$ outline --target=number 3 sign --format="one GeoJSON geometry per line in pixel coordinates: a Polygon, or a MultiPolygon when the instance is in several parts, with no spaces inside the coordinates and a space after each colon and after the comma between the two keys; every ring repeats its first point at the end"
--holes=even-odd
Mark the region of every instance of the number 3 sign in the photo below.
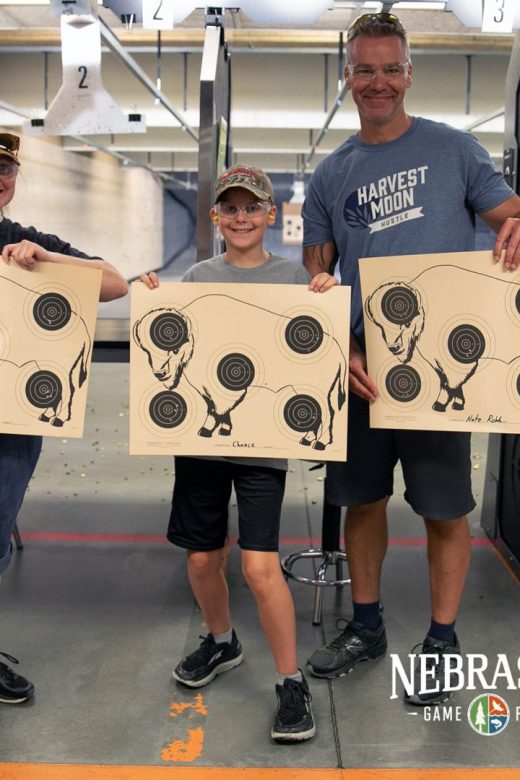
{"type": "Polygon", "coordinates": [[[511,33],[513,29],[513,16],[514,18],[513,5],[516,0],[485,0],[482,25],[482,31],[492,33],[511,33]]]}

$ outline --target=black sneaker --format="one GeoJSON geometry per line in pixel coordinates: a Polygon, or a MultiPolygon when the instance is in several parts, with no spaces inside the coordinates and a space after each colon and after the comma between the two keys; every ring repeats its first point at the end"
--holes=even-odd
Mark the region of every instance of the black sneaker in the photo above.
{"type": "Polygon", "coordinates": [[[279,742],[305,741],[312,738],[315,733],[315,726],[310,703],[312,698],[304,676],[301,682],[286,677],[283,686],[276,684],[276,694],[278,702],[278,708],[271,732],[271,738],[279,742]]]}
{"type": "MultiPolygon", "coordinates": [[[[10,667],[5,664],[0,662],[0,702],[10,704],[18,704],[27,701],[34,693],[34,687],[32,683],[22,676],[13,671],[10,667]]],[[[12,656],[2,652],[0,652],[4,657],[12,663],[19,664],[18,660],[12,656]]]]}
{"type": "Polygon", "coordinates": [[[201,687],[209,683],[219,674],[233,668],[242,662],[242,647],[233,629],[231,643],[216,643],[212,634],[208,634],[205,638],[201,636],[202,642],[197,650],[186,656],[174,669],[173,676],[178,682],[190,687],[201,687]]]}
{"type": "Polygon", "coordinates": [[[460,655],[460,645],[455,634],[453,644],[427,636],[422,645],[416,645],[412,650],[412,654],[418,647],[422,647],[419,655],[433,656],[425,659],[423,663],[424,670],[428,672],[425,677],[426,690],[421,690],[421,663],[417,662],[414,675],[414,691],[411,695],[405,692],[404,698],[406,702],[415,705],[422,706],[442,703],[450,699],[453,691],[444,689],[445,681],[444,677],[445,661],[445,655],[449,654],[460,655]]]}
{"type": "Polygon", "coordinates": [[[339,630],[340,624],[347,623],[340,634],[328,644],[313,653],[307,663],[308,669],[314,676],[324,678],[334,678],[343,676],[352,671],[359,662],[375,658],[385,653],[387,648],[386,635],[383,620],[375,632],[365,628],[360,624],[354,621],[337,620],[336,626],[339,630]]]}

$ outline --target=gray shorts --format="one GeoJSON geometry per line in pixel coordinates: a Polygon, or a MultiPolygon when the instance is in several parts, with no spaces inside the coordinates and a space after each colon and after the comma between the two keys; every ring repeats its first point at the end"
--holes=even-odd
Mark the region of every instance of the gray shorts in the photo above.
{"type": "Polygon", "coordinates": [[[350,393],[347,462],[331,462],[327,464],[327,499],[332,505],[353,506],[372,503],[393,494],[393,474],[397,461],[401,462],[406,489],[404,496],[415,512],[423,517],[435,520],[455,519],[469,513],[476,506],[471,489],[471,470],[470,433],[459,432],[395,430],[369,428],[369,404],[350,393]]]}

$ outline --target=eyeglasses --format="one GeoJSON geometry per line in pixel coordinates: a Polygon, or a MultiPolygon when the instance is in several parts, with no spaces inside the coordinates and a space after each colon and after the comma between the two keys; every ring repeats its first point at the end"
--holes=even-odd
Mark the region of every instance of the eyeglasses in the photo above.
{"type": "Polygon", "coordinates": [[[219,216],[227,218],[235,218],[241,210],[246,217],[257,217],[270,211],[273,207],[271,203],[267,201],[253,201],[245,204],[237,205],[225,202],[220,202],[216,204],[216,209],[219,216]]]}
{"type": "Polygon", "coordinates": [[[17,173],[18,169],[18,163],[15,161],[0,157],[0,178],[11,178],[17,173]]]}
{"type": "Polygon", "coordinates": [[[368,29],[373,29],[383,24],[393,26],[399,34],[404,35],[405,31],[399,18],[394,14],[386,12],[379,12],[381,13],[364,14],[355,19],[348,28],[347,37],[347,42],[368,29]]]}
{"type": "Polygon", "coordinates": [[[14,134],[6,133],[0,133],[0,150],[3,149],[11,154],[16,157],[20,146],[20,138],[14,134]]]}
{"type": "Polygon", "coordinates": [[[346,65],[351,78],[359,82],[369,83],[373,81],[379,71],[385,81],[391,81],[401,77],[407,73],[410,64],[407,60],[406,62],[386,65],[379,69],[369,66],[360,65],[356,66],[350,65],[346,65]]]}

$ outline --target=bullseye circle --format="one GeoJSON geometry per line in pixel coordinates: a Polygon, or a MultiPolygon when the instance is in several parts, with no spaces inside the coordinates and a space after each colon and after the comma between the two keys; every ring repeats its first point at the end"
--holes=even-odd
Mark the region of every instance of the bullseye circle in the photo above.
{"type": "Polygon", "coordinates": [[[321,423],[321,407],[317,400],[308,395],[302,394],[294,396],[287,401],[283,410],[283,416],[288,427],[295,431],[301,432],[315,430],[321,423]]]}
{"type": "Polygon", "coordinates": [[[519,289],[516,294],[515,299],[515,304],[517,312],[520,314],[520,289],[519,289]]]}
{"type": "Polygon", "coordinates": [[[396,286],[386,291],[382,298],[381,305],[381,309],[384,316],[390,323],[399,324],[409,322],[418,314],[418,303],[417,298],[413,292],[405,287],[401,286],[396,286]]]}
{"type": "Polygon", "coordinates": [[[155,318],[150,327],[150,338],[154,345],[161,349],[174,352],[187,342],[188,338],[188,328],[185,319],[178,314],[172,312],[159,315],[155,318]]]}
{"type": "Polygon", "coordinates": [[[253,363],[246,355],[239,353],[230,353],[221,359],[217,366],[217,377],[220,384],[225,388],[229,390],[236,391],[245,389],[253,382],[255,375],[255,368],[253,363]]]}
{"type": "Polygon", "coordinates": [[[173,428],[177,427],[183,423],[187,415],[187,406],[183,397],[176,392],[168,391],[163,391],[154,396],[150,402],[149,407],[149,415],[151,420],[160,428],[173,428]]]}
{"type": "Polygon", "coordinates": [[[473,362],[479,359],[485,351],[486,344],[484,335],[481,330],[474,326],[469,324],[464,324],[456,327],[452,330],[448,336],[448,350],[450,354],[456,361],[464,364],[473,362]]]}
{"type": "Polygon", "coordinates": [[[520,397],[520,372],[519,374],[516,381],[516,388],[518,396],[520,397]]]}
{"type": "Polygon", "coordinates": [[[40,294],[33,307],[33,317],[38,326],[47,331],[55,331],[65,327],[70,320],[71,316],[71,307],[68,301],[63,295],[53,292],[40,294]]]}
{"type": "Polygon", "coordinates": [[[29,377],[26,383],[25,388],[26,397],[31,404],[38,408],[46,408],[53,405],[61,399],[62,395],[62,382],[54,372],[41,370],[36,372],[29,377]]]}
{"type": "Polygon", "coordinates": [[[318,350],[322,343],[324,334],[321,324],[313,317],[302,315],[293,318],[288,324],[285,330],[285,341],[291,350],[299,354],[308,354],[318,350]]]}
{"type": "Polygon", "coordinates": [[[386,390],[394,400],[405,403],[413,401],[417,397],[421,390],[421,379],[419,374],[412,366],[393,366],[388,372],[385,379],[386,390]]]}

